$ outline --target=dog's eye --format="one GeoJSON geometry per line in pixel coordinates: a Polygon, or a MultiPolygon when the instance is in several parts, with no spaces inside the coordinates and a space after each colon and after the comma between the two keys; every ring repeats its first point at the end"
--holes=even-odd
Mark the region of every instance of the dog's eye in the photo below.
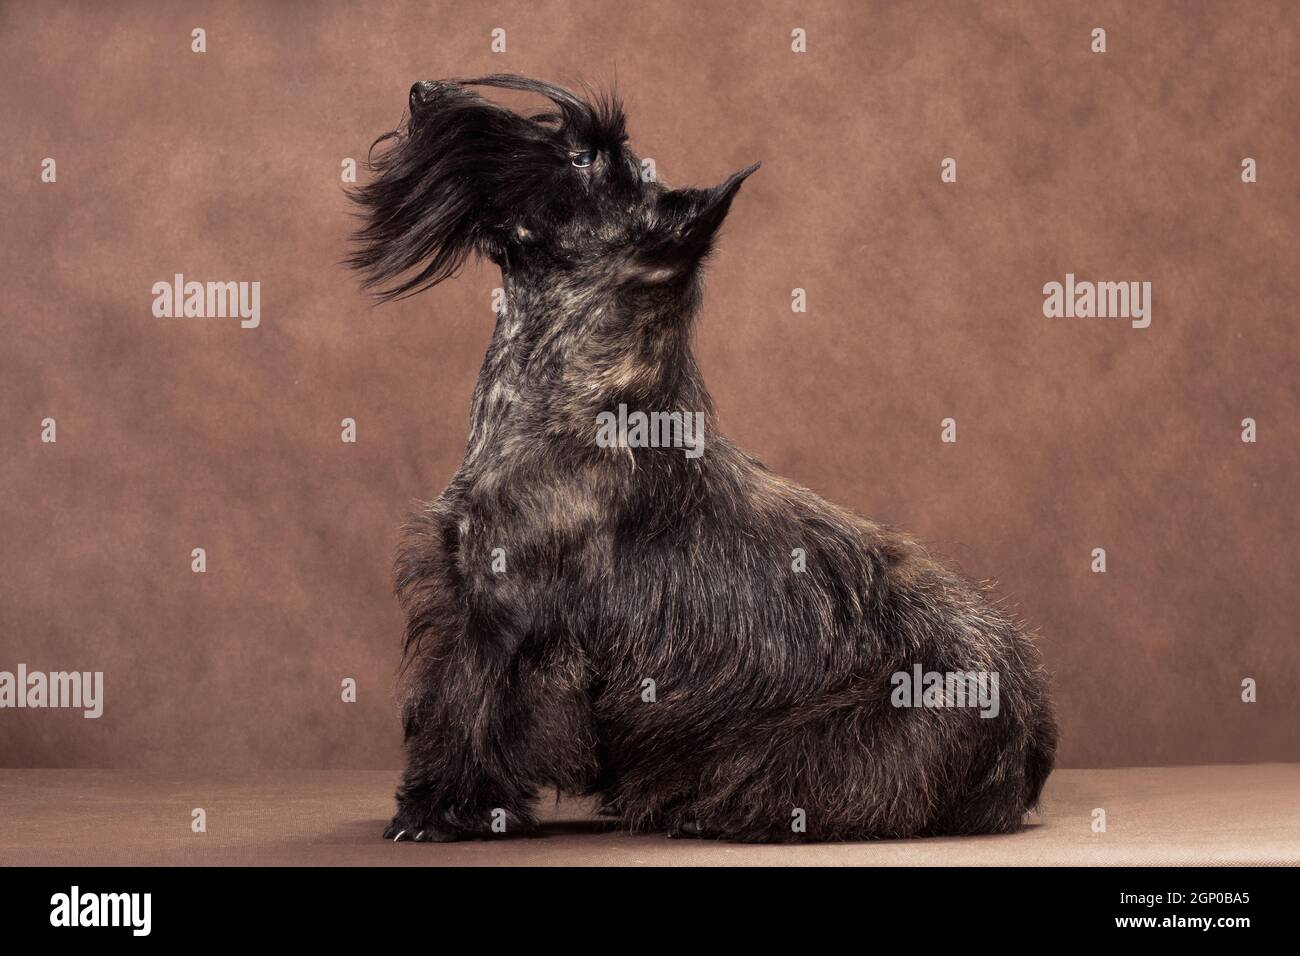
{"type": "Polygon", "coordinates": [[[588,150],[572,155],[572,165],[578,168],[585,168],[589,167],[593,164],[596,154],[595,150],[588,150]]]}

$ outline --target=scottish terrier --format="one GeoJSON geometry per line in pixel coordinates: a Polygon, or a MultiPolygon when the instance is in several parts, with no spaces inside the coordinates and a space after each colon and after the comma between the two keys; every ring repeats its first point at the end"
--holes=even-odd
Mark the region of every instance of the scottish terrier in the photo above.
{"type": "Polygon", "coordinates": [[[1056,729],[1045,676],[1032,641],[978,589],[937,564],[911,538],[836,507],[766,468],[710,429],[691,455],[676,441],[688,416],[713,422],[713,407],[691,349],[692,325],[700,306],[702,266],[751,165],[713,188],[667,188],[632,153],[618,99],[509,75],[415,84],[404,123],[372,146],[372,178],[351,193],[363,215],[349,262],[381,298],[405,297],[452,277],[472,253],[500,266],[505,300],[473,394],[467,454],[447,489],[405,527],[395,570],[395,589],[406,615],[403,712],[407,762],[387,838],[439,842],[534,830],[539,790],[590,795],[626,829],[742,841],[852,840],[1013,831],[1036,804],[1054,760],[1056,729]],[[544,97],[542,112],[517,111],[476,92],[484,86],[544,97]],[[997,706],[962,706],[962,680],[977,678],[997,706]],[[645,441],[647,415],[658,430],[669,441],[645,441]]]}

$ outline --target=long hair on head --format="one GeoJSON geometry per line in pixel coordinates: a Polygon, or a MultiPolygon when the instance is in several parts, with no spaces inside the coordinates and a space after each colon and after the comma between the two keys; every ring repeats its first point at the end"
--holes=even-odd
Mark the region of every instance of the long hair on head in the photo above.
{"type": "Polygon", "coordinates": [[[507,232],[517,224],[536,216],[564,214],[563,204],[577,200],[566,178],[571,151],[620,145],[627,138],[624,114],[616,95],[590,92],[586,99],[555,85],[507,73],[414,85],[409,94],[409,110],[401,126],[376,138],[366,160],[372,179],[347,193],[360,208],[363,223],[351,237],[356,247],[344,262],[365,275],[363,286],[385,301],[410,296],[454,276],[473,252],[497,261],[507,232]],[[553,103],[552,111],[525,115],[491,102],[469,88],[477,86],[541,94],[553,103]]]}

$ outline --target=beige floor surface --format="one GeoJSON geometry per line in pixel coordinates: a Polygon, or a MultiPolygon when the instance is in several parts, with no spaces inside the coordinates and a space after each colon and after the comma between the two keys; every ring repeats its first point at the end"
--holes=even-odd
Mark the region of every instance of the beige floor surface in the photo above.
{"type": "Polygon", "coordinates": [[[113,770],[0,770],[0,865],[651,865],[1226,865],[1300,863],[1300,764],[1056,771],[1048,782],[1042,810],[1024,831],[1014,835],[800,846],[753,846],[625,834],[591,817],[586,801],[545,802],[542,813],[546,824],[542,836],[451,844],[390,844],[378,836],[390,813],[395,772],[289,771],[225,777],[113,770]],[[206,810],[207,833],[191,832],[191,810],[206,810]],[[1106,833],[1092,832],[1093,810],[1106,812],[1106,833]]]}

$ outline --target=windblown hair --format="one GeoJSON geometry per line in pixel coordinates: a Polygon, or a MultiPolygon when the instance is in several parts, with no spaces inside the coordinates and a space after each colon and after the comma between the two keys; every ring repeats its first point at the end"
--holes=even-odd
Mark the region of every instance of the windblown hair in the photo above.
{"type": "Polygon", "coordinates": [[[597,94],[590,103],[557,86],[513,75],[491,75],[458,80],[416,84],[410,92],[408,116],[398,129],[380,136],[371,146],[369,164],[375,178],[349,193],[364,213],[365,224],[353,237],[358,246],[346,263],[367,274],[362,287],[375,290],[414,271],[378,294],[383,300],[410,296],[456,275],[468,256],[476,253],[496,261],[501,253],[501,234],[517,222],[573,215],[561,205],[572,198],[560,180],[567,175],[570,149],[613,149],[628,140],[622,106],[614,94],[597,94]],[[552,111],[525,116],[487,102],[467,89],[475,85],[543,95],[555,105],[552,111]]]}
{"type": "Polygon", "coordinates": [[[1053,764],[1057,733],[1046,678],[1032,640],[984,592],[942,567],[909,537],[843,510],[773,473],[712,430],[712,404],[690,347],[704,261],[750,166],[711,188],[671,189],[641,177],[615,100],[589,103],[551,85],[498,75],[467,81],[415,85],[405,128],[388,135],[372,181],[354,194],[367,217],[352,263],[387,298],[409,294],[448,278],[473,253],[501,265],[506,299],[473,395],[466,458],[443,493],[409,521],[398,556],[395,587],[406,616],[407,681],[403,707],[408,760],[388,838],[421,841],[493,836],[502,813],[510,834],[536,826],[532,804],[543,787],[596,796],[627,828],[741,840],[845,840],[1014,831],[1037,801],[1053,764]],[[702,456],[686,456],[680,447],[594,441],[597,418],[618,409],[702,415],[710,426],[702,456]],[[998,675],[996,716],[941,700],[934,706],[895,706],[893,680],[919,667],[932,672],[998,675]],[[543,93],[556,107],[550,113],[523,115],[481,98],[470,85],[543,93]]]}

